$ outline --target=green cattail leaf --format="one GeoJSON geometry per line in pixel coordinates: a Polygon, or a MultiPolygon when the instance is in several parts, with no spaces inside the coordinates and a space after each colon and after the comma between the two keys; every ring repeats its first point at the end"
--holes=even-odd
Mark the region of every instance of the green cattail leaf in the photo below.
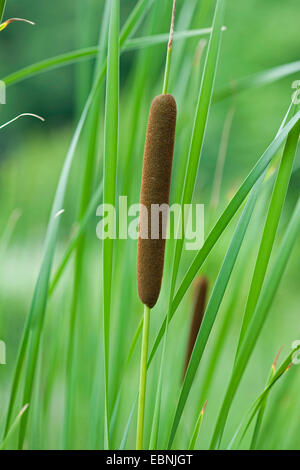
{"type": "Polygon", "coordinates": [[[22,417],[28,408],[29,405],[27,404],[21,409],[11,426],[6,436],[3,440],[0,445],[0,450],[4,450],[6,447],[10,439],[14,434],[18,428],[19,425],[22,418],[22,417]]]}
{"type": "MultiPolygon", "coordinates": [[[[76,401],[74,390],[74,383],[76,383],[76,378],[74,361],[76,360],[75,348],[76,344],[75,338],[78,327],[78,314],[79,294],[83,278],[84,264],[84,255],[86,248],[86,234],[82,231],[75,241],[76,249],[74,271],[74,284],[69,319],[68,332],[66,336],[67,344],[65,404],[63,439],[63,448],[72,449],[72,432],[73,428],[72,415],[72,410],[76,401]]],[[[86,217],[89,208],[93,183],[99,144],[100,112],[103,102],[103,86],[98,89],[90,110],[85,135],[87,150],[83,175],[82,186],[79,203],[78,222],[90,219],[86,217]]],[[[94,76],[94,82],[96,82],[102,66],[105,61],[109,21],[110,17],[110,1],[107,0],[105,6],[100,28],[99,43],[102,46],[99,51],[95,65],[94,76]]],[[[94,418],[93,423],[97,427],[99,403],[99,399],[92,405],[94,418]]],[[[91,432],[91,436],[98,434],[98,430],[95,432],[91,432]]],[[[64,264],[59,267],[64,270],[64,264]]],[[[103,186],[101,182],[101,195],[103,186]]],[[[56,277],[55,282],[59,279],[56,277]]]]}
{"type": "MultiPolygon", "coordinates": [[[[217,448],[220,444],[227,419],[230,408],[234,397],[258,338],[277,291],[288,261],[300,230],[300,197],[281,243],[274,263],[272,269],[263,289],[250,324],[236,360],[232,374],[218,419],[214,432],[210,447],[213,449],[217,448]]],[[[275,374],[274,379],[277,378],[281,368],[275,374]]]]}
{"type": "Polygon", "coordinates": [[[204,415],[207,404],[207,400],[200,412],[199,416],[196,422],[195,426],[188,449],[190,450],[194,450],[198,439],[201,427],[203,420],[204,415]]]}
{"type": "Polygon", "coordinates": [[[291,75],[295,74],[300,71],[300,61],[297,61],[282,65],[272,68],[268,69],[250,76],[250,77],[243,78],[228,86],[228,85],[219,91],[216,92],[214,96],[214,102],[217,102],[240,93],[247,90],[260,87],[280,80],[291,75]]]}
{"type": "MultiPolygon", "coordinates": [[[[83,60],[91,59],[97,56],[102,49],[98,47],[89,47],[80,49],[43,60],[25,67],[3,78],[4,83],[8,86],[18,83],[33,77],[41,73],[51,71],[57,68],[77,63],[83,60]]],[[[164,35],[155,35],[131,39],[127,39],[126,41],[120,41],[121,53],[128,51],[147,48],[157,45],[168,43],[168,35],[162,34],[164,35]]],[[[176,33],[174,39],[175,41],[204,36],[209,34],[211,30],[209,27],[205,29],[200,29],[187,31],[183,31],[176,33]]]]}
{"type": "Polygon", "coordinates": [[[71,256],[86,228],[88,223],[91,219],[95,212],[97,207],[100,203],[103,193],[103,184],[100,184],[98,188],[91,199],[88,207],[83,217],[76,228],[76,232],[69,243],[64,255],[60,263],[53,276],[49,289],[49,297],[53,293],[58,283],[71,256]]]}
{"type": "MultiPolygon", "coordinates": [[[[104,154],[103,202],[103,204],[108,204],[115,205],[116,189],[116,176],[118,149],[119,117],[119,21],[120,7],[119,0],[112,0],[108,45],[107,68],[107,77],[105,107],[105,131],[104,154]]],[[[109,331],[112,284],[113,256],[113,239],[109,238],[104,238],[102,245],[102,267],[103,289],[103,308],[104,342],[105,382],[105,449],[109,449],[109,386],[108,382],[109,378],[109,331]]]]}
{"type": "Polygon", "coordinates": [[[270,392],[273,387],[282,376],[288,371],[293,357],[299,350],[300,346],[296,346],[287,356],[282,363],[279,369],[275,371],[272,365],[272,371],[269,378],[266,386],[262,393],[258,397],[249,409],[241,423],[237,429],[231,441],[227,448],[229,450],[235,448],[237,443],[238,438],[241,434],[239,441],[240,443],[250,426],[255,416],[264,405],[268,397],[270,392]]]}

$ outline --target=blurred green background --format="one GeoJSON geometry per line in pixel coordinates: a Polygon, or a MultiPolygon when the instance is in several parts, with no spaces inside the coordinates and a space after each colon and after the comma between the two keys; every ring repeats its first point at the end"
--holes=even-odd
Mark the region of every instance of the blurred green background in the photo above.
{"type": "MultiPolygon", "coordinates": [[[[89,60],[78,65],[67,66],[36,77],[8,88],[6,106],[1,105],[2,122],[22,112],[34,112],[46,118],[45,126],[26,118],[1,131],[1,177],[5,180],[22,165],[22,181],[15,180],[9,184],[1,183],[1,219],[2,225],[15,205],[19,205],[22,210],[30,209],[27,214],[31,228],[47,217],[47,202],[51,201],[51,195],[68,141],[91,83],[93,61],[89,60]],[[34,190],[40,193],[38,179],[50,187],[44,187],[44,197],[34,198],[34,190]],[[35,172],[39,174],[35,184],[31,181],[35,172]],[[30,180],[30,193],[23,185],[30,180]],[[47,171],[47,183],[40,172],[47,171]],[[11,192],[14,186],[18,188],[18,195],[11,192]],[[26,193],[26,198],[33,196],[28,202],[22,200],[26,193]],[[36,213],[37,209],[40,216],[37,221],[36,213]]],[[[296,13],[299,8],[297,0],[288,0],[283,3],[279,0],[250,0],[244,3],[228,0],[226,8],[226,32],[224,36],[216,86],[217,90],[237,79],[274,66],[298,60],[298,17],[296,13]]],[[[18,16],[34,20],[37,26],[32,27],[26,24],[15,23],[2,32],[0,56],[2,77],[31,63],[78,48],[96,45],[103,6],[103,0],[65,0],[61,2],[55,0],[49,5],[31,0],[26,3],[10,0],[6,9],[6,18],[18,16]]],[[[234,103],[236,110],[233,129],[229,144],[230,158],[225,168],[226,185],[238,184],[271,140],[285,112],[292,93],[291,86],[293,79],[289,77],[274,84],[239,96],[234,103]]],[[[229,105],[228,100],[213,107],[207,134],[202,171],[211,172],[214,168],[225,115],[229,105]]],[[[139,52],[128,52],[123,54],[121,62],[122,97],[126,101],[126,91],[130,86],[130,76],[139,52]]],[[[193,26],[198,28],[211,25],[213,2],[205,16],[195,19],[193,26]]],[[[135,4],[135,0],[122,0],[122,23],[135,4]]],[[[164,16],[156,33],[168,31],[168,15],[164,16]]],[[[162,69],[165,46],[155,46],[151,51],[160,55],[162,69]]],[[[195,50],[195,41],[188,40],[186,45],[195,50]]],[[[152,76],[152,83],[159,83],[157,76],[152,76]]],[[[153,92],[146,87],[145,95],[153,92]]],[[[296,186],[299,180],[292,182],[296,186]]],[[[149,66],[149,74],[153,73],[149,66]]]]}
{"type": "MultiPolygon", "coordinates": [[[[26,117],[3,130],[0,136],[0,225],[2,234],[12,214],[20,216],[8,245],[1,254],[0,287],[0,338],[7,343],[7,366],[0,366],[0,388],[6,404],[9,391],[9,384],[25,318],[28,312],[41,259],[45,232],[52,202],[63,161],[76,123],[91,85],[94,61],[90,60],[52,71],[8,88],[6,105],[1,105],[1,124],[24,111],[36,113],[47,119],[44,124],[26,117]]],[[[293,76],[270,85],[249,91],[214,105],[211,111],[199,176],[197,197],[206,204],[210,201],[212,181],[225,119],[229,109],[234,108],[235,112],[228,147],[221,192],[221,208],[225,206],[229,196],[238,187],[275,135],[290,102],[293,76]]],[[[216,85],[216,90],[247,75],[299,59],[299,0],[227,0],[226,19],[216,85]]],[[[12,24],[0,34],[0,60],[2,77],[29,64],[70,50],[97,44],[103,8],[103,0],[53,0],[49,2],[8,0],[5,17],[23,17],[37,22],[35,27],[20,23],[12,24]]],[[[287,351],[299,333],[299,263],[300,247],[298,242],[269,319],[237,398],[228,435],[239,422],[242,413],[262,389],[267,378],[269,367],[279,347],[284,343],[287,351]]],[[[95,235],[96,216],[91,223],[87,257],[90,268],[85,271],[84,285],[90,288],[81,297],[84,312],[80,319],[82,342],[78,360],[81,365],[78,380],[86,383],[79,392],[79,403],[85,403],[90,393],[96,359],[90,356],[90,345],[85,344],[84,337],[90,330],[90,320],[96,326],[98,322],[100,248],[95,235]]],[[[146,117],[152,99],[161,89],[165,49],[163,45],[149,48],[149,70],[141,98],[140,133],[131,157],[132,165],[141,168],[146,117]],[[150,57],[157,59],[154,68],[150,57]]],[[[219,363],[209,414],[215,417],[229,369],[225,367],[232,360],[256,250],[254,246],[253,259],[245,259],[249,265],[249,275],[239,287],[239,300],[233,316],[232,336],[219,363]]],[[[57,252],[58,260],[70,236],[77,212],[81,170],[85,155],[82,143],[78,150],[68,190],[57,252]]],[[[49,317],[52,322],[44,339],[45,344],[53,334],[59,333],[61,356],[56,357],[57,372],[63,370],[64,336],[64,314],[69,308],[68,286],[72,278],[72,262],[64,278],[65,282],[49,304],[49,317]]],[[[123,53],[121,64],[120,155],[122,157],[132,89],[142,51],[123,53]]],[[[179,131],[190,133],[193,120],[192,105],[196,103],[198,87],[187,86],[183,95],[177,91],[191,79],[190,74],[175,76],[171,74],[171,92],[178,96],[179,131]]],[[[52,397],[52,427],[48,437],[51,445],[58,446],[56,432],[60,429],[59,418],[62,408],[62,377],[58,377],[52,397]]],[[[232,233],[231,227],[222,242],[217,245],[214,256],[209,262],[210,282],[213,283],[232,233]]],[[[279,232],[285,226],[299,191],[300,172],[295,170],[291,181],[286,208],[279,232]]],[[[211,26],[214,2],[202,9],[200,0],[199,14],[193,18],[192,28],[211,26]]],[[[171,333],[174,342],[179,328],[186,335],[189,325],[186,319],[190,303],[188,299],[171,333]]],[[[161,0],[162,12],[155,33],[168,32],[170,2],[161,0]]],[[[185,40],[185,56],[190,62],[194,62],[198,40],[185,40]]],[[[79,429],[87,430],[87,406],[77,406],[79,429]]],[[[140,315],[140,305],[136,299],[136,288],[133,282],[130,293],[134,299],[135,312],[129,324],[134,326],[140,315]]],[[[132,0],[121,0],[121,20],[122,24],[136,2],[132,0]]],[[[140,180],[135,177],[130,183],[133,189],[132,198],[137,202],[140,180]]],[[[183,347],[170,356],[171,367],[175,367],[183,347]]],[[[135,35],[147,35],[148,24],[146,19],[135,35]]],[[[295,402],[283,404],[292,420],[295,402]]],[[[157,330],[161,320],[157,315],[153,322],[153,331],[157,330]]],[[[166,296],[162,296],[157,311],[166,305],[166,296]]],[[[41,437],[35,436],[34,446],[42,447],[41,437]]],[[[207,419],[208,432],[212,429],[214,419],[207,419]]],[[[295,419],[289,428],[300,432],[295,419]]],[[[253,217],[252,228],[255,237],[257,219],[253,217]]],[[[92,337],[92,345],[96,347],[98,340],[96,333],[92,337]]],[[[260,211],[265,214],[268,206],[262,202],[260,211]]],[[[179,10],[184,7],[184,0],[178,0],[179,10]]],[[[131,339],[132,328],[122,346],[131,339]]],[[[174,45],[174,62],[179,44],[174,45]]],[[[84,445],[79,434],[77,446],[84,445]]],[[[177,160],[183,150],[177,147],[177,160]]],[[[184,61],[177,69],[183,73],[184,61]]],[[[208,445],[204,434],[202,446],[208,445]]],[[[287,437],[287,447],[293,441],[287,437]]]]}

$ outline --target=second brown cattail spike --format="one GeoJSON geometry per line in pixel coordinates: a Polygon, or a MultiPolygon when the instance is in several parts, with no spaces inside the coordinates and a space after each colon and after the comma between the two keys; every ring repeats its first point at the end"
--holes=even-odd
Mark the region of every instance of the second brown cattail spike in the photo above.
{"type": "Polygon", "coordinates": [[[138,242],[137,277],[139,295],[142,302],[151,308],[156,304],[160,292],[163,270],[165,246],[165,235],[163,231],[163,223],[160,218],[158,231],[158,238],[152,238],[153,232],[153,224],[158,221],[151,216],[153,205],[169,204],[169,197],[176,123],[176,103],[173,95],[159,95],[153,100],[150,111],[146,139],[144,155],[140,203],[142,207],[140,214],[140,232],[138,242]]]}
{"type": "Polygon", "coordinates": [[[206,302],[208,287],[208,279],[205,277],[199,277],[196,282],[195,291],[195,302],[193,316],[192,320],[187,348],[186,359],[184,369],[183,379],[184,379],[197,337],[199,331],[201,326],[205,311],[206,302]]]}

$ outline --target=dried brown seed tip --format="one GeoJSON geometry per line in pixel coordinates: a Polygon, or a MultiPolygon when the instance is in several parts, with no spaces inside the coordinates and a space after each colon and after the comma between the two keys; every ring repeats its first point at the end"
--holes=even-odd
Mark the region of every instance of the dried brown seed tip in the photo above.
{"type": "Polygon", "coordinates": [[[143,303],[151,308],[156,304],[160,291],[162,279],[164,261],[165,243],[162,220],[160,219],[159,227],[154,227],[155,216],[151,216],[151,206],[156,205],[169,204],[169,197],[174,146],[176,121],[176,101],[172,95],[158,95],[153,101],[150,110],[146,138],[144,154],[140,202],[143,208],[140,212],[140,229],[138,243],[137,270],[137,280],[139,297],[143,303]],[[151,237],[151,231],[157,229],[158,238],[151,237]]]}

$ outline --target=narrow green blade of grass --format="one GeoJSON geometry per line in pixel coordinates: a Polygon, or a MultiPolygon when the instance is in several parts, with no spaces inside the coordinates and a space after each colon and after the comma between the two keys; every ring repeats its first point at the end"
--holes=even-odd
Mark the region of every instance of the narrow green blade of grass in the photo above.
{"type": "Polygon", "coordinates": [[[291,175],[299,137],[300,129],[300,123],[298,123],[288,136],[274,188],[266,220],[263,234],[256,262],[251,284],[246,306],[242,325],[238,347],[238,352],[244,338],[261,291],[268,266],[276,234],[286,195],[291,175]]]}
{"type": "MultiPolygon", "coordinates": [[[[78,314],[79,295],[82,283],[84,268],[84,256],[86,245],[86,233],[82,232],[76,244],[73,284],[73,289],[69,319],[68,331],[66,336],[67,340],[66,376],[65,397],[65,406],[63,436],[63,447],[67,449],[72,449],[72,431],[74,428],[72,418],[72,411],[76,402],[76,371],[75,339],[78,323],[78,314]]],[[[97,92],[89,113],[85,134],[87,153],[85,160],[82,185],[79,204],[78,221],[79,225],[84,218],[89,207],[96,169],[96,160],[99,143],[100,113],[102,104],[103,90],[101,86],[97,92]]],[[[95,66],[94,75],[94,82],[96,82],[102,65],[105,61],[108,31],[108,27],[110,15],[110,2],[107,0],[105,6],[100,28],[99,43],[100,47],[95,66]]],[[[84,93],[85,84],[80,82],[83,88],[84,93]]],[[[85,73],[80,79],[83,80],[85,73]]]]}
{"type": "MultiPolygon", "coordinates": [[[[126,51],[143,48],[150,47],[162,44],[167,43],[169,38],[169,34],[157,34],[143,37],[134,38],[128,41],[125,47],[126,51]]],[[[173,37],[174,41],[203,36],[211,34],[213,28],[206,28],[202,29],[197,29],[186,31],[181,31],[175,32],[173,37]]]]}
{"type": "Polygon", "coordinates": [[[211,197],[210,202],[210,208],[214,211],[216,211],[219,205],[220,197],[221,186],[223,178],[224,170],[225,163],[228,149],[229,140],[235,113],[235,107],[231,107],[227,113],[225,120],[222,134],[216,166],[212,187],[211,197]]]}
{"type": "Polygon", "coordinates": [[[126,446],[127,441],[131,423],[133,418],[136,405],[137,404],[138,396],[137,396],[135,401],[134,402],[130,411],[130,414],[125,427],[121,442],[119,448],[119,450],[124,450],[126,446]]]}
{"type": "MultiPolygon", "coordinates": [[[[295,383],[299,376],[297,372],[297,367],[290,367],[287,375],[285,373],[285,378],[277,388],[273,392],[274,396],[267,409],[258,445],[263,444],[265,448],[276,448],[276,443],[274,447],[274,442],[278,442],[278,440],[283,438],[282,432],[285,433],[290,427],[290,422],[287,418],[286,408],[283,406],[286,402],[286,398],[292,394],[294,390],[297,390],[297,384],[295,383]],[[273,432],[278,429],[280,432],[273,432]]],[[[296,352],[296,356],[299,356],[299,352],[296,352]]],[[[299,337],[299,330],[298,333],[295,337],[299,337]]],[[[279,443],[278,448],[281,447],[279,443]]]]}
{"type": "MultiPolygon", "coordinates": [[[[111,8],[110,28],[109,29],[107,77],[105,108],[105,131],[104,154],[104,166],[103,203],[115,206],[116,188],[116,177],[118,146],[119,108],[119,7],[120,9],[119,0],[113,0],[111,8]]],[[[104,341],[105,384],[105,449],[109,449],[109,345],[109,331],[112,284],[113,254],[113,239],[109,238],[104,238],[102,245],[102,265],[103,287],[103,319],[104,341]]]]}
{"type": "Polygon", "coordinates": [[[207,405],[207,401],[206,401],[202,409],[196,422],[195,426],[190,443],[189,444],[188,450],[194,450],[198,439],[201,427],[203,420],[204,415],[206,406],[207,405]]]}
{"type": "Polygon", "coordinates": [[[287,356],[282,363],[280,367],[277,372],[273,369],[266,386],[262,393],[259,396],[252,405],[239,426],[236,431],[227,448],[229,450],[235,448],[238,443],[241,443],[242,440],[250,426],[255,416],[259,411],[264,404],[269,395],[272,388],[283,375],[288,371],[294,355],[299,350],[300,346],[296,346],[287,356]]]}
{"type": "Polygon", "coordinates": [[[204,318],[201,325],[189,364],[181,391],[176,410],[169,439],[168,448],[171,448],[180,420],[200,362],[211,331],[213,326],[226,289],[248,227],[264,178],[264,173],[254,187],[241,216],[220,271],[206,310],[204,318]]]}
{"type": "Polygon", "coordinates": [[[54,275],[49,288],[49,296],[52,295],[57,285],[72,254],[77,245],[79,240],[81,236],[84,232],[86,228],[88,223],[91,219],[95,212],[97,207],[100,203],[103,193],[103,184],[101,183],[98,187],[90,201],[89,205],[84,215],[76,229],[76,231],[69,243],[64,255],[54,275]]]}
{"type": "MultiPolygon", "coordinates": [[[[179,305],[202,265],[229,223],[233,218],[252,188],[269,164],[279,148],[286,138],[290,131],[300,119],[300,112],[298,112],[286,125],[277,136],[261,157],[242,184],[210,232],[203,246],[194,259],[178,289],[172,304],[170,319],[172,318],[179,305]]],[[[166,322],[166,316],[156,338],[149,358],[148,365],[150,364],[164,334],[166,322]]]]}
{"type": "MultiPolygon", "coordinates": [[[[131,359],[143,327],[143,317],[141,317],[138,327],[136,331],[132,340],[126,360],[124,367],[124,372],[122,375],[114,405],[113,404],[112,414],[110,422],[110,435],[114,430],[114,426],[115,428],[117,414],[120,401],[123,382],[129,367],[131,359]]],[[[131,412],[130,414],[125,428],[129,428],[133,415],[131,412]]],[[[134,409],[137,403],[138,396],[137,394],[133,407],[134,409]]]]}
{"type": "MultiPolygon", "coordinates": [[[[259,405],[258,414],[255,425],[250,446],[250,450],[252,450],[256,447],[261,430],[261,426],[263,421],[263,419],[270,391],[270,389],[264,398],[259,405]]],[[[275,374],[276,370],[276,365],[273,364],[272,366],[270,375],[268,379],[267,386],[270,381],[271,381],[275,374]]]]}
{"type": "Polygon", "coordinates": [[[11,426],[6,436],[3,440],[0,445],[0,450],[4,450],[10,438],[13,436],[17,429],[23,416],[27,409],[29,405],[27,404],[21,409],[11,426]]]}
{"type": "Polygon", "coordinates": [[[273,83],[283,78],[287,77],[296,73],[300,71],[300,61],[296,61],[291,63],[285,64],[269,69],[263,71],[250,76],[250,77],[243,78],[228,86],[228,85],[223,88],[215,93],[214,98],[214,102],[220,101],[229,97],[250,89],[273,83]]]}
{"type": "MultiPolygon", "coordinates": [[[[257,417],[251,441],[250,448],[254,447],[258,437],[266,406],[268,397],[271,389],[268,389],[268,391],[264,397],[261,400],[257,399],[250,409],[246,415],[245,419],[242,421],[228,447],[231,448],[233,447],[238,436],[243,429],[243,431],[239,440],[238,445],[240,445],[257,413],[257,417]]],[[[267,382],[266,387],[270,384],[276,372],[275,368],[273,363],[267,382]]]]}
{"type": "Polygon", "coordinates": [[[21,216],[21,211],[18,209],[14,209],[11,214],[8,220],[7,224],[3,233],[0,239],[0,258],[1,260],[5,252],[10,241],[17,224],[19,219],[21,216]]]}
{"type": "MultiPolygon", "coordinates": [[[[6,76],[3,80],[7,86],[22,82],[39,74],[42,73],[54,70],[57,68],[77,63],[83,60],[91,59],[97,56],[101,50],[98,46],[86,48],[76,50],[47,59],[38,62],[25,67],[6,76]]],[[[168,40],[168,35],[162,34],[164,35],[156,35],[131,39],[124,41],[120,41],[121,50],[123,53],[127,51],[145,48],[166,43],[168,40]]],[[[196,37],[198,37],[209,34],[211,30],[210,28],[187,31],[182,31],[175,34],[174,40],[181,40],[196,37]]]]}
{"type": "MultiPolygon", "coordinates": [[[[279,248],[273,267],[263,289],[253,316],[234,366],[232,374],[215,428],[210,447],[212,449],[217,448],[220,444],[227,419],[234,397],[258,338],[277,291],[288,261],[300,230],[300,198],[298,202],[279,248]]],[[[278,371],[274,378],[278,376],[278,371]]]]}

